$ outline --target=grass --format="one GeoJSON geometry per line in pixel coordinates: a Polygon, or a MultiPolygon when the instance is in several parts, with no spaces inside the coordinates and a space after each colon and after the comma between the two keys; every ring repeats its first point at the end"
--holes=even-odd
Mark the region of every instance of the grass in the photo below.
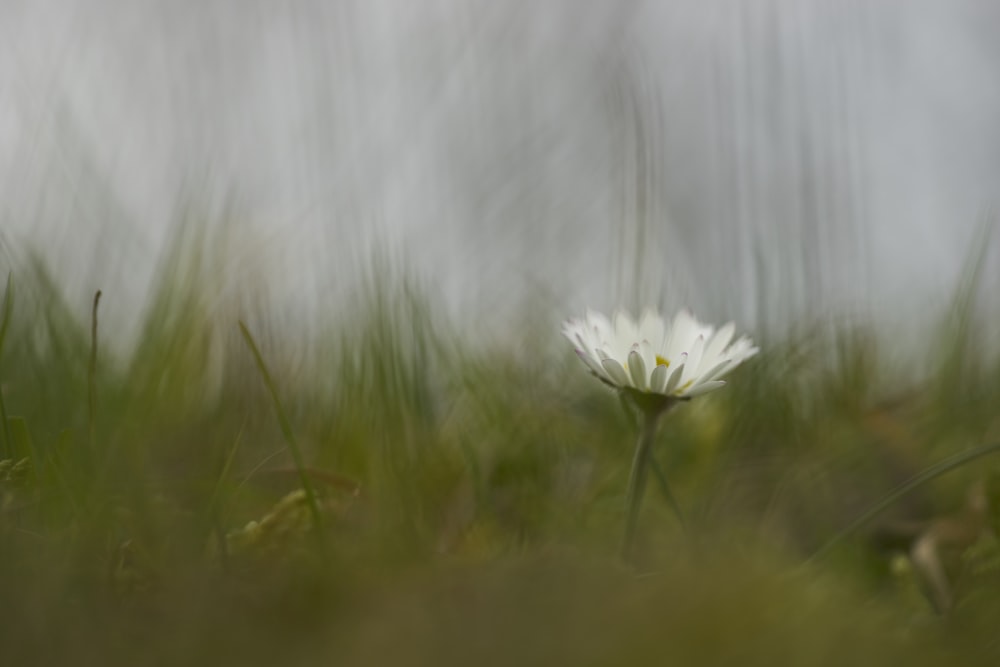
{"type": "MultiPolygon", "coordinates": [[[[471,344],[450,326],[415,278],[385,258],[375,261],[349,309],[316,341],[271,324],[254,294],[223,291],[210,250],[199,243],[172,251],[131,355],[117,358],[101,345],[114,336],[79,314],[88,304],[67,304],[39,259],[8,282],[0,334],[4,461],[0,471],[0,648],[7,664],[505,664],[936,664],[996,664],[1000,590],[1000,547],[986,536],[955,562],[957,606],[945,616],[935,614],[906,565],[872,539],[881,517],[816,560],[807,560],[894,487],[950,456],[997,441],[1000,365],[983,360],[967,283],[959,325],[945,337],[950,362],[903,387],[883,364],[876,338],[862,328],[790,334],[734,373],[727,389],[680,407],[665,420],[654,447],[687,522],[682,531],[670,506],[651,491],[637,525],[636,570],[621,564],[622,503],[637,426],[609,391],[589,379],[559,340],[555,323],[519,345],[471,344]]],[[[958,510],[968,485],[997,473],[998,462],[987,456],[923,484],[888,508],[887,518],[926,519],[958,510]]]]}

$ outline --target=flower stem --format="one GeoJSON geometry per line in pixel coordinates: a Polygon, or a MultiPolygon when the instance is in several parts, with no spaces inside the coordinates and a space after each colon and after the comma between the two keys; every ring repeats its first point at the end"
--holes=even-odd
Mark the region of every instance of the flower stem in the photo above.
{"type": "Polygon", "coordinates": [[[659,483],[661,491],[665,499],[673,511],[681,527],[682,531],[686,531],[686,526],[683,514],[677,501],[671,490],[669,483],[663,470],[656,459],[655,455],[650,454],[649,461],[651,467],[659,483]]]}
{"type": "Polygon", "coordinates": [[[660,417],[662,410],[649,409],[644,411],[644,418],[634,455],[626,497],[626,521],[622,547],[622,557],[627,562],[631,562],[633,558],[635,533],[638,517],[644,494],[646,484],[648,467],[660,417]]]}

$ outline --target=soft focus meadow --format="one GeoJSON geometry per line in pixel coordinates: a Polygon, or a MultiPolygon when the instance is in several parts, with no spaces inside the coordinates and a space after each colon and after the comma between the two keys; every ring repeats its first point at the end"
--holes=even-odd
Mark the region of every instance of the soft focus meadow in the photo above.
{"type": "Polygon", "coordinates": [[[1000,549],[995,538],[998,461],[986,455],[919,485],[861,528],[826,546],[886,493],[942,459],[997,441],[1000,364],[985,354],[974,307],[981,257],[973,257],[924,359],[921,380],[887,363],[885,351],[865,328],[802,325],[780,340],[760,340],[761,353],[731,373],[727,387],[674,409],[654,445],[684,515],[684,528],[652,484],[639,523],[634,565],[620,559],[624,493],[638,420],[610,389],[589,378],[558,330],[567,313],[550,303],[524,309],[520,339],[473,339],[451,322],[403,261],[377,252],[335,324],[313,341],[275,324],[250,282],[230,290],[217,267],[227,244],[180,233],[164,264],[135,349],[126,354],[109,352],[99,304],[67,302],[54,286],[43,257],[23,263],[6,288],[0,368],[4,416],[0,486],[0,643],[6,664],[641,664],[995,664],[1000,654],[1000,549]],[[960,536],[938,544],[953,603],[937,610],[924,567],[906,554],[927,529],[960,536]]]}
{"type": "MultiPolygon", "coordinates": [[[[0,664],[9,665],[909,665],[1000,665],[1000,306],[996,185],[1000,171],[999,4],[985,0],[876,2],[637,0],[623,3],[303,0],[296,2],[55,0],[0,3],[0,664]],[[759,348],[710,393],[673,403],[661,420],[592,377],[563,333],[570,318],[648,306],[670,317],[683,307],[717,328],[729,320],[759,348]],[[635,443],[650,444],[655,463],[644,484],[630,484],[635,443]]],[[[627,385],[641,375],[636,364],[603,379],[627,385]]],[[[651,352],[644,370],[664,373],[651,352]]]]}

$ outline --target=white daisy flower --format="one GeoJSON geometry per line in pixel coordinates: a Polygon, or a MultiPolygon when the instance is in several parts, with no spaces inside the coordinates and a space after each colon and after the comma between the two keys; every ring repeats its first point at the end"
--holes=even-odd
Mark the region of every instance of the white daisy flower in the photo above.
{"type": "Polygon", "coordinates": [[[611,386],[636,392],[676,399],[688,399],[722,387],[725,383],[721,378],[738,365],[759,351],[747,336],[732,341],[736,327],[731,322],[718,329],[698,322],[688,310],[680,310],[669,324],[654,309],[647,309],[637,322],[625,311],[618,311],[610,322],[603,314],[588,310],[584,318],[571,320],[564,324],[562,332],[574,345],[578,354],[595,376],[611,386]]]}

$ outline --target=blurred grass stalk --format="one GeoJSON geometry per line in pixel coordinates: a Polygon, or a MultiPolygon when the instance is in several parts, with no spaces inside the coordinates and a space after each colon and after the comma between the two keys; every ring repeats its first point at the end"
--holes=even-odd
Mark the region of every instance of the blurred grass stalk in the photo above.
{"type": "MultiPolygon", "coordinates": [[[[9,326],[14,296],[14,287],[12,273],[8,273],[4,295],[2,314],[2,321],[0,321],[0,364],[2,364],[4,346],[9,326]]],[[[4,398],[4,394],[2,382],[0,382],[0,420],[2,420],[2,427],[0,431],[4,438],[4,453],[7,458],[13,458],[12,441],[4,398]]]]}
{"type": "Polygon", "coordinates": [[[275,385],[270,373],[255,341],[244,323],[240,321],[238,325],[248,347],[251,352],[262,379],[272,399],[276,415],[279,421],[282,434],[292,455],[302,488],[305,493],[313,524],[313,529],[321,555],[326,555],[326,539],[323,527],[323,523],[316,496],[313,486],[306,471],[306,464],[292,426],[282,405],[275,385]]]}

